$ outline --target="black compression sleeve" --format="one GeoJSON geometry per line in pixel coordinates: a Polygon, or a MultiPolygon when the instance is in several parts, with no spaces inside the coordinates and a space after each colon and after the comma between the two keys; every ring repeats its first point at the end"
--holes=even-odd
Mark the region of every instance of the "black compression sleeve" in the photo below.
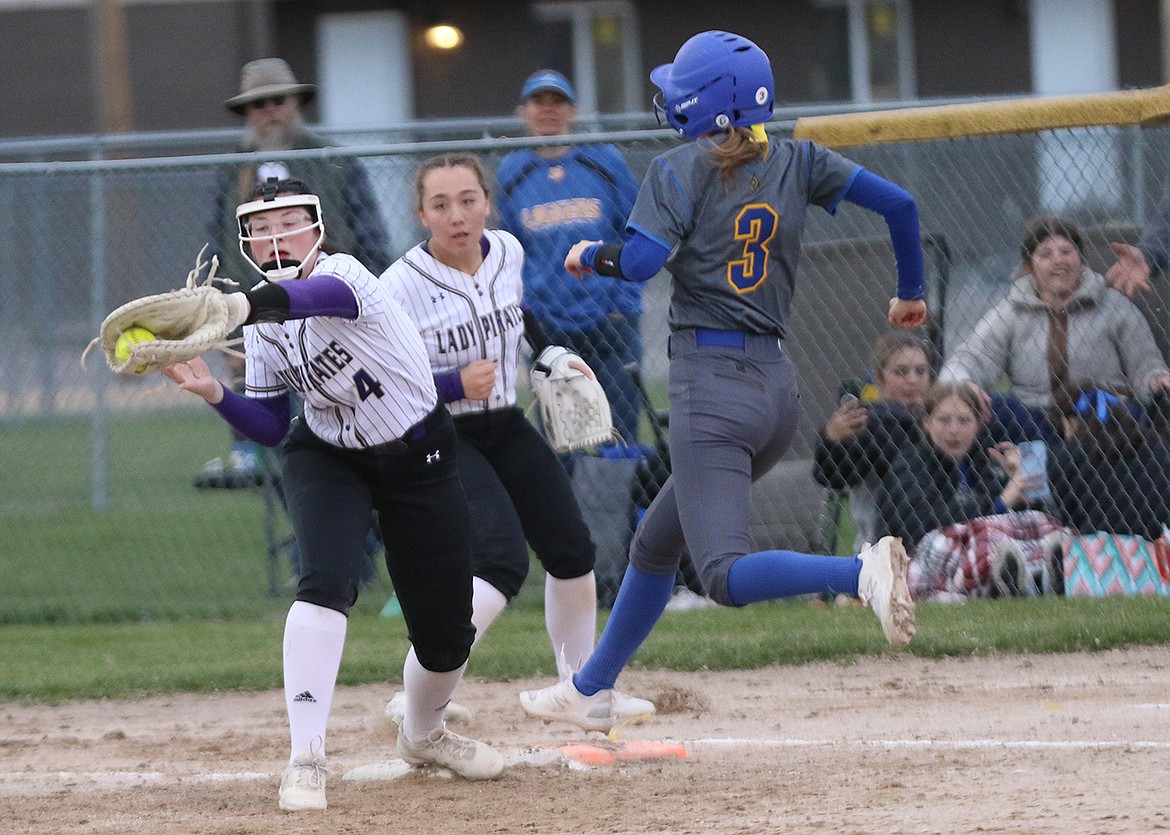
{"type": "Polygon", "coordinates": [[[287,319],[290,311],[290,300],[288,292],[277,283],[268,282],[255,289],[244,291],[251,305],[251,311],[244,324],[254,324],[258,322],[282,322],[287,319]]]}
{"type": "Polygon", "coordinates": [[[544,349],[552,344],[551,340],[548,338],[539,322],[530,309],[522,307],[525,336],[535,355],[539,355],[544,349]]]}
{"type": "Polygon", "coordinates": [[[620,265],[620,258],[624,243],[605,243],[598,247],[593,260],[594,270],[598,275],[624,278],[620,265]]]}

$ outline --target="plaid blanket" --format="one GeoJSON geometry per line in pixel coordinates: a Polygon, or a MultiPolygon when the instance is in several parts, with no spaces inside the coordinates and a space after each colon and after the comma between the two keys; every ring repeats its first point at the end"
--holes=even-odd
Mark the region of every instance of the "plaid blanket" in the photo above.
{"type": "Polygon", "coordinates": [[[970,597],[988,597],[993,586],[992,567],[1005,548],[1013,548],[1023,557],[1028,576],[1038,576],[1046,567],[1048,553],[1065,535],[1066,529],[1053,517],[1043,512],[1031,510],[980,517],[936,529],[926,534],[913,550],[909,576],[911,595],[919,599],[953,600],[970,597]]]}

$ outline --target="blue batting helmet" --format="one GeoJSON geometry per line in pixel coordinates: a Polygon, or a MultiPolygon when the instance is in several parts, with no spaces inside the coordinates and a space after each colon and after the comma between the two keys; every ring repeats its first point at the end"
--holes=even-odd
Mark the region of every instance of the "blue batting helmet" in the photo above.
{"type": "Polygon", "coordinates": [[[772,116],[775,97],[774,79],[768,57],[756,44],[746,38],[727,32],[714,30],[700,33],[687,40],[677,52],[674,62],[656,67],[649,78],[661,91],[654,101],[656,111],[665,116],[666,121],[683,136],[692,139],[709,132],[725,130],[733,126],[747,127],[768,121],[772,116]]]}

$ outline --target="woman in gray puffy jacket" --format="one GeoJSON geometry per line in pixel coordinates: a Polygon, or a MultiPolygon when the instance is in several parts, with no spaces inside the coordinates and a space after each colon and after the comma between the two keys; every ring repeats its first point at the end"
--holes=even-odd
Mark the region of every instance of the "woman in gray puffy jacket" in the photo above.
{"type": "Polygon", "coordinates": [[[992,405],[986,392],[1006,380],[1008,394],[1040,421],[1053,418],[1052,406],[1066,398],[1073,380],[1090,379],[1109,389],[1129,392],[1138,399],[1170,388],[1170,371],[1159,352],[1150,327],[1140,310],[1121,293],[1108,288],[1103,277],[1085,265],[1081,232],[1069,219],[1043,216],[1029,223],[1021,248],[1023,274],[1014,283],[1007,298],[986,313],[963,343],[949,356],[938,378],[944,381],[968,381],[980,388],[985,404],[992,405]]]}

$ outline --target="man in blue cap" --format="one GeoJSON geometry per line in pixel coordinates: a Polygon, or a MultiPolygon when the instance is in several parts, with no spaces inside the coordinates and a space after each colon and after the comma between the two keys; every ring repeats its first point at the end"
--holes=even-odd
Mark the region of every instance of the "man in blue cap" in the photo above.
{"type": "MultiPolygon", "coordinates": [[[[526,253],[524,269],[525,299],[553,344],[564,346],[580,355],[594,370],[609,399],[616,427],[627,442],[637,442],[639,410],[638,393],[626,364],[641,362],[642,346],[639,326],[642,312],[641,285],[634,282],[579,281],[564,269],[564,256],[578,240],[624,240],[625,224],[638,189],[638,181],[616,147],[610,145],[560,146],[516,150],[502,159],[497,175],[499,190],[494,202],[501,215],[501,227],[518,237],[526,253]]],[[[567,78],[556,70],[542,69],[532,74],[522,86],[518,113],[531,137],[549,137],[569,135],[577,115],[575,90],[567,78]]]]}

